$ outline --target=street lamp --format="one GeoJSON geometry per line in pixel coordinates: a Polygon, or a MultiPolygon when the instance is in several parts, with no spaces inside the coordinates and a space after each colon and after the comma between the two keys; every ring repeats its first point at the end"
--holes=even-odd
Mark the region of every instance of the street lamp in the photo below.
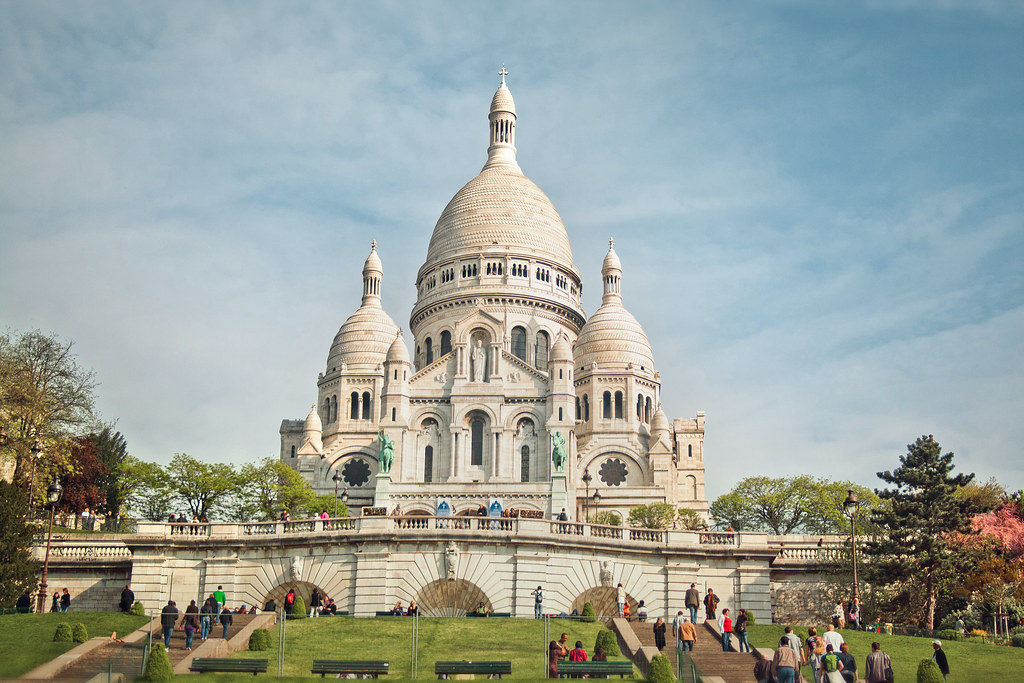
{"type": "Polygon", "coordinates": [[[855,521],[859,506],[860,505],[858,499],[852,490],[848,490],[848,495],[843,504],[844,511],[851,518],[851,541],[853,576],[853,597],[859,608],[859,588],[857,574],[856,535],[855,521]]]}
{"type": "Polygon", "coordinates": [[[601,503],[601,495],[600,490],[595,490],[595,492],[593,495],[593,500],[595,509],[599,511],[600,501],[601,503]]]}
{"type": "Polygon", "coordinates": [[[33,504],[34,490],[34,475],[37,461],[42,453],[40,441],[37,438],[30,450],[31,452],[31,461],[32,463],[30,481],[30,493],[28,501],[28,508],[27,512],[31,513],[33,504]]]}
{"type": "Polygon", "coordinates": [[[336,471],[332,478],[335,483],[335,507],[334,516],[337,517],[338,513],[338,492],[339,482],[343,479],[339,472],[336,471]]]}
{"type": "Polygon", "coordinates": [[[582,476],[582,480],[585,485],[586,491],[584,502],[585,508],[585,517],[587,522],[589,523],[589,486],[592,480],[592,476],[590,475],[589,470],[586,470],[582,476]]]}
{"type": "Polygon", "coordinates": [[[44,613],[47,590],[48,561],[51,544],[55,507],[61,495],[62,489],[56,478],[50,485],[47,490],[47,505],[50,509],[49,526],[46,548],[39,592],[37,600],[37,613],[44,613]]]}

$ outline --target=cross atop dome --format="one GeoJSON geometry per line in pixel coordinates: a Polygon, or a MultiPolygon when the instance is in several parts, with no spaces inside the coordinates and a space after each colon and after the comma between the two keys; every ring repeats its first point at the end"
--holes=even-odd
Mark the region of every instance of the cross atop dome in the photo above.
{"type": "Polygon", "coordinates": [[[504,85],[505,83],[505,76],[509,75],[509,72],[505,69],[505,65],[503,63],[501,68],[502,69],[498,72],[501,77],[501,84],[504,85]]]}

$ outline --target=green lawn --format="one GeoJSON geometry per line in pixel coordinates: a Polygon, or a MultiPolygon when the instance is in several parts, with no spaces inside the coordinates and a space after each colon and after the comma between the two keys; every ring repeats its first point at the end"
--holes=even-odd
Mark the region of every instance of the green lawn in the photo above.
{"type": "MultiPolygon", "coordinates": [[[[1024,669],[1024,649],[986,644],[976,641],[943,641],[943,648],[950,665],[949,683],[975,683],[981,681],[1001,681],[1022,680],[1024,669]]],[[[891,657],[896,681],[916,681],[918,663],[923,659],[930,659],[933,652],[930,638],[924,638],[842,630],[842,634],[857,662],[858,670],[862,676],[866,657],[871,651],[871,642],[879,641],[882,650],[891,657]]],[[[775,648],[784,632],[784,627],[780,625],[757,625],[750,628],[749,641],[753,646],[775,648]]],[[[793,629],[802,639],[806,638],[807,628],[798,626],[793,629]]],[[[810,680],[810,667],[804,667],[804,675],[810,680]]],[[[824,631],[821,626],[819,635],[824,631]]]]}
{"type": "Polygon", "coordinates": [[[120,636],[135,630],[148,622],[148,618],[118,613],[96,612],[72,612],[62,614],[55,613],[37,614],[12,614],[0,616],[0,677],[6,678],[17,677],[75,647],[77,643],[53,642],[53,635],[59,623],[66,622],[72,625],[79,622],[85,624],[90,637],[102,636],[107,637],[115,630],[120,636]]]}
{"type": "MultiPolygon", "coordinates": [[[[443,660],[512,660],[512,679],[543,679],[546,668],[546,646],[542,621],[530,619],[444,619],[420,618],[418,637],[418,679],[436,679],[433,662],[443,660]]],[[[288,621],[285,640],[284,676],[309,677],[313,659],[357,660],[362,659],[388,660],[390,664],[389,680],[411,679],[413,619],[408,618],[366,618],[334,617],[288,621]]],[[[549,639],[557,639],[563,631],[568,634],[570,645],[579,639],[591,655],[598,631],[604,628],[601,624],[551,620],[549,639]]],[[[269,674],[277,673],[279,626],[272,633],[273,648],[263,652],[240,651],[231,656],[238,657],[267,658],[270,662],[269,674]]],[[[202,675],[213,680],[241,680],[232,676],[210,675],[202,675]]]]}

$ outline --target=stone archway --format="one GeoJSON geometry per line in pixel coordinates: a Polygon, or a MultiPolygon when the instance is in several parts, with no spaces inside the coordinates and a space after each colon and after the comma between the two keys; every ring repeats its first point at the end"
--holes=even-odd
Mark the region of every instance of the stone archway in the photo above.
{"type": "Polygon", "coordinates": [[[323,598],[330,597],[338,598],[334,596],[327,595],[322,587],[312,583],[303,581],[293,581],[280,584],[272,589],[264,596],[262,604],[258,606],[261,610],[266,604],[269,599],[273,598],[280,610],[284,605],[285,597],[290,589],[294,590],[297,597],[302,597],[308,611],[313,590],[317,588],[323,598]]]}
{"type": "MultiPolygon", "coordinates": [[[[589,601],[592,605],[597,618],[608,619],[618,615],[616,595],[616,588],[602,586],[590,588],[577,596],[572,603],[570,611],[575,610],[581,614],[583,610],[584,604],[589,601]]],[[[629,604],[631,615],[636,616],[637,601],[627,592],[626,599],[629,604]]]]}
{"type": "Polygon", "coordinates": [[[463,579],[450,580],[440,579],[425,585],[418,593],[416,599],[421,616],[434,617],[464,617],[467,613],[475,610],[481,602],[487,609],[493,609],[493,605],[483,590],[474,584],[463,579]]]}

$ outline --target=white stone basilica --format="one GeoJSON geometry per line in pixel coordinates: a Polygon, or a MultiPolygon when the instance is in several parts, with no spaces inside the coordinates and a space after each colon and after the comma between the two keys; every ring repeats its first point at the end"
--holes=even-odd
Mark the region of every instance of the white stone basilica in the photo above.
{"type": "Polygon", "coordinates": [[[400,506],[404,514],[433,514],[442,499],[460,513],[498,499],[503,506],[555,516],[565,506],[573,519],[612,509],[625,519],[631,507],[641,503],[665,502],[706,514],[703,449],[704,413],[670,422],[660,407],[660,378],[645,331],[621,303],[622,263],[611,245],[602,266],[602,304],[588,320],[582,308],[582,282],[561,217],[544,193],[521,172],[515,156],[516,110],[503,77],[490,105],[490,142],[483,170],[454,195],[437,222],[416,281],[418,295],[409,320],[416,347],[412,358],[398,327],[381,306],[382,263],[374,243],[364,265],[362,304],[340,328],[330,348],[325,371],[318,378],[318,402],[305,419],[281,422],[281,458],[307,478],[319,494],[347,490],[350,505],[400,506]],[[393,463],[379,462],[381,438],[393,444],[393,463]]]}

